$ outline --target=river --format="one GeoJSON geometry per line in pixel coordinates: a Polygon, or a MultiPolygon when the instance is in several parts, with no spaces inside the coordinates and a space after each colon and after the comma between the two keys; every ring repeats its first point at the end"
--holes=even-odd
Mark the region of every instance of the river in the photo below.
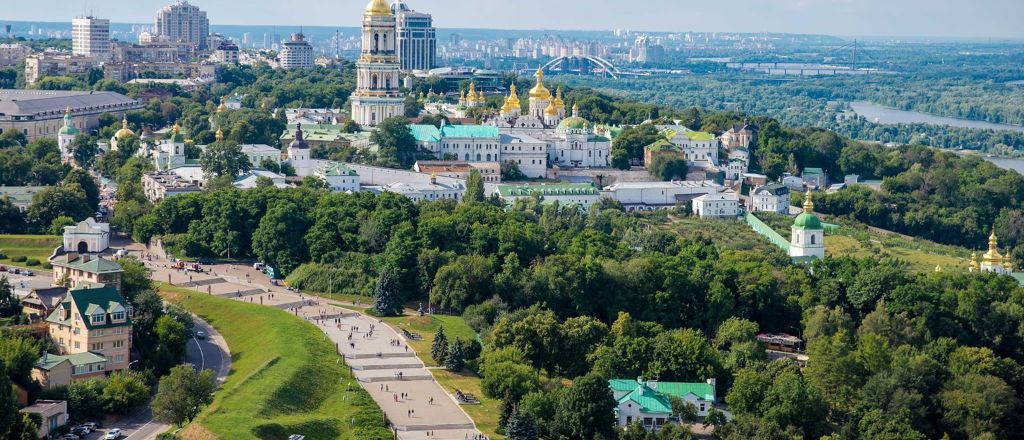
{"type": "Polygon", "coordinates": [[[870,121],[882,124],[915,123],[921,123],[937,125],[945,125],[957,127],[1015,131],[1024,132],[1024,126],[1001,124],[972,120],[939,116],[913,111],[899,110],[882,106],[866,101],[854,101],[849,104],[857,114],[865,117],[870,121]]]}
{"type": "Polygon", "coordinates": [[[986,157],[985,160],[991,162],[1001,168],[1006,169],[1014,170],[1023,175],[1024,175],[1024,159],[1011,158],[991,157],[986,157]]]}

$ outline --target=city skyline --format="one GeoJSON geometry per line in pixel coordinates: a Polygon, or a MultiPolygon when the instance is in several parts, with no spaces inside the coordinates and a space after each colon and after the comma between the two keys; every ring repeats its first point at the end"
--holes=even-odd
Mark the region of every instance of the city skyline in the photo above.
{"type": "MultiPolygon", "coordinates": [[[[1024,38],[1024,29],[1015,21],[1024,14],[1024,3],[1012,0],[979,0],[970,3],[948,1],[904,0],[894,2],[882,0],[728,0],[712,4],[673,0],[649,0],[642,9],[636,3],[613,0],[546,2],[542,0],[523,0],[513,3],[491,0],[413,0],[405,2],[412,8],[433,14],[437,28],[468,28],[530,30],[610,30],[618,28],[656,32],[694,31],[699,32],[768,32],[849,36],[931,37],[1015,39],[1024,38]],[[985,23],[985,26],[964,26],[963,23],[985,23]]],[[[320,2],[317,14],[310,13],[311,8],[281,8],[278,1],[252,0],[250,9],[240,10],[230,2],[219,0],[190,1],[207,12],[212,25],[357,26],[365,1],[320,2]]],[[[90,14],[119,23],[152,23],[156,9],[173,2],[169,0],[137,0],[130,9],[109,0],[48,0],[43,2],[15,3],[5,7],[6,18],[15,21],[70,21],[71,17],[90,14]]]]}

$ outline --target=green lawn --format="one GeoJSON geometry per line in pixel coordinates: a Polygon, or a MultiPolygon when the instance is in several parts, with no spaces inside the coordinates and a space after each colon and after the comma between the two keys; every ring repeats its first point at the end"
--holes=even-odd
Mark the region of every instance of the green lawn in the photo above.
{"type": "Polygon", "coordinates": [[[62,237],[58,236],[44,235],[0,235],[0,253],[6,254],[6,258],[0,258],[0,264],[7,265],[14,265],[26,267],[25,263],[14,263],[9,259],[19,256],[24,256],[30,259],[36,259],[45,264],[56,247],[62,245],[62,237]]]}
{"type": "MultiPolygon", "coordinates": [[[[500,400],[486,397],[481,390],[481,378],[471,372],[453,373],[443,369],[430,369],[439,384],[453,395],[456,389],[477,396],[481,401],[480,405],[463,405],[462,407],[473,420],[480,431],[494,439],[505,438],[496,433],[501,404],[500,400]]],[[[443,325],[449,341],[458,338],[465,340],[476,339],[475,333],[460,316],[433,315],[431,316],[411,316],[387,317],[382,319],[393,326],[406,329],[423,336],[423,341],[408,341],[410,345],[427,366],[437,366],[432,358],[430,351],[436,329],[443,325]]]]}
{"type": "Polygon", "coordinates": [[[213,325],[226,340],[232,356],[231,372],[212,403],[194,423],[198,425],[186,432],[208,432],[222,439],[249,438],[284,440],[291,434],[301,434],[310,440],[326,439],[377,440],[392,439],[391,433],[383,424],[383,413],[349,373],[335,351],[334,345],[314,326],[279,309],[198,294],[194,292],[161,284],[161,294],[166,300],[185,307],[213,325]]]}

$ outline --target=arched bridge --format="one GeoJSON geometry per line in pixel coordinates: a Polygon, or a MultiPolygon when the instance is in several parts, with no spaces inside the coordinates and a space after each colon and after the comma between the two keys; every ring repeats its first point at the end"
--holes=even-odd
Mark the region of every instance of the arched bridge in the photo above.
{"type": "Polygon", "coordinates": [[[592,56],[570,55],[572,56],[561,56],[550,61],[541,68],[545,73],[564,74],[573,73],[581,75],[607,76],[613,78],[618,79],[624,74],[619,69],[610,62],[600,57],[592,56]]]}

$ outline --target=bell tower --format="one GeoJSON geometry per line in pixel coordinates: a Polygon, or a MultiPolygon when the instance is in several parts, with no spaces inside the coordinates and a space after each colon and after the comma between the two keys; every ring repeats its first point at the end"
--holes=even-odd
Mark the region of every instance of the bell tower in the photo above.
{"type": "Polygon", "coordinates": [[[355,122],[363,126],[377,126],[383,119],[404,115],[404,98],[400,92],[400,66],[396,51],[396,42],[397,30],[395,17],[385,0],[370,0],[363,15],[362,28],[361,54],[357,64],[357,88],[352,97],[352,117],[355,122]]]}

